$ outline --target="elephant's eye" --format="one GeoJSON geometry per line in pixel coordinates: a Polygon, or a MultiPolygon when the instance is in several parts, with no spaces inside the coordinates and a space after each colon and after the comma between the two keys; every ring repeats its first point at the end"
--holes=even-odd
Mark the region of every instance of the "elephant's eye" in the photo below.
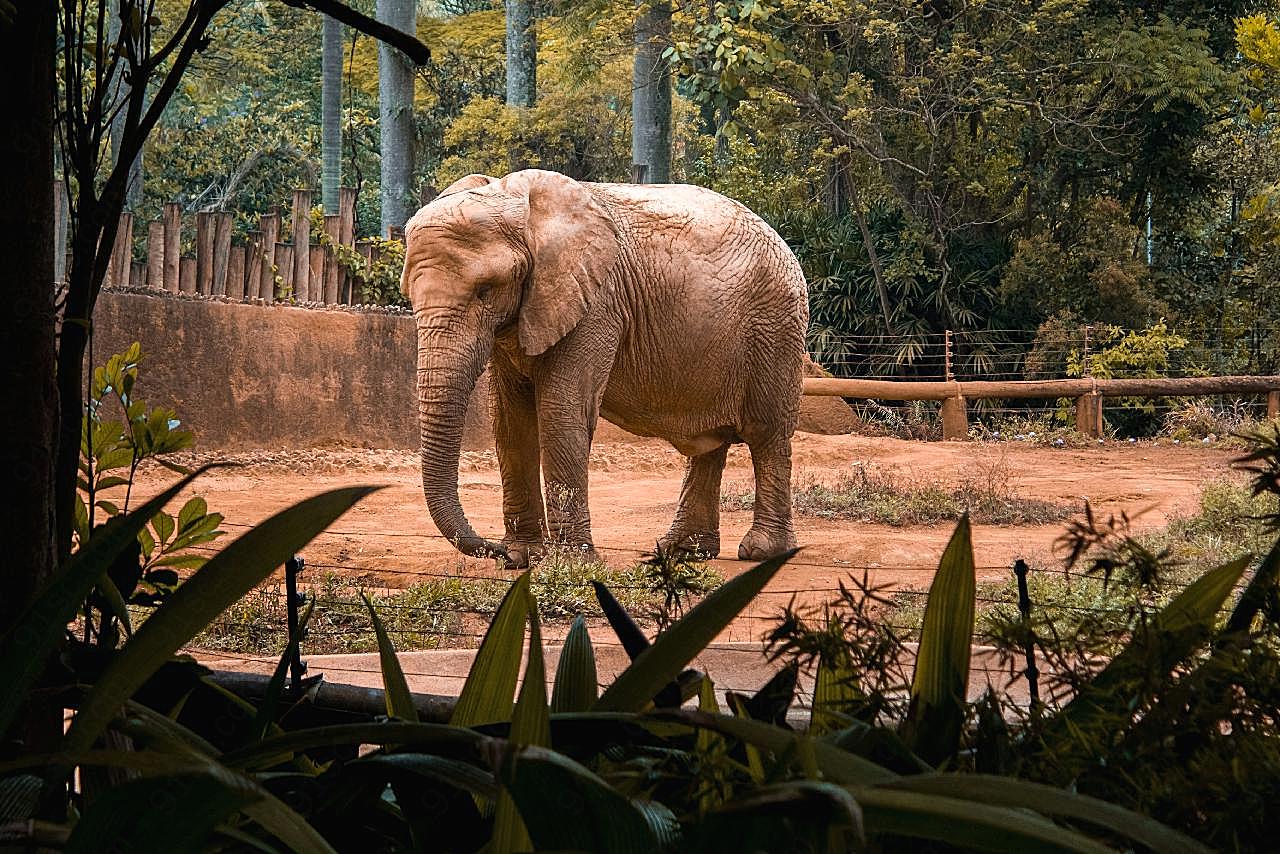
{"type": "Polygon", "coordinates": [[[486,300],[491,292],[491,285],[487,284],[482,284],[477,290],[477,297],[481,300],[486,300]]]}

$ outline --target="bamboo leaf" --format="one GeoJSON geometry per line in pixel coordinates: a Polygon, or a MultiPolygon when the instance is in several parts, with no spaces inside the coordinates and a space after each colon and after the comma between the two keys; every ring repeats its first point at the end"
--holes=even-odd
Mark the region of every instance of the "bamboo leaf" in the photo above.
{"type": "Polygon", "coordinates": [[[259,799],[260,795],[248,781],[237,782],[232,775],[218,776],[191,774],[138,779],[107,790],[94,798],[75,826],[64,850],[70,854],[94,854],[106,850],[143,854],[202,850],[217,825],[259,799]]]}
{"type": "Polygon", "coordinates": [[[114,517],[96,531],[87,544],[77,551],[37,597],[0,641],[0,684],[5,688],[0,694],[0,732],[7,732],[17,712],[26,701],[30,688],[43,669],[51,652],[61,639],[66,625],[73,619],[79,607],[123,550],[133,545],[139,532],[147,521],[196,477],[214,466],[205,466],[180,480],[147,502],[134,513],[114,517]]]}
{"type": "Polygon", "coordinates": [[[633,661],[650,646],[650,642],[625,609],[602,582],[592,580],[591,584],[598,602],[611,627],[618,638],[629,658],[633,661]]]}
{"type": "Polygon", "coordinates": [[[639,711],[649,704],[657,692],[674,679],[746,606],[796,552],[792,550],[763,562],[717,588],[660,636],[631,663],[602,694],[594,707],[596,711],[639,711]]]}
{"type": "Polygon", "coordinates": [[[393,645],[369,598],[362,592],[361,597],[369,613],[376,636],[379,653],[380,665],[384,687],[384,696],[388,716],[412,722],[418,721],[417,710],[393,645]]]}
{"type": "Polygon", "coordinates": [[[1146,816],[1095,798],[1032,782],[993,775],[975,774],[941,774],[931,773],[904,777],[882,784],[878,788],[937,795],[996,806],[1033,810],[1046,816],[1079,820],[1104,828],[1141,844],[1150,850],[1179,854],[1202,854],[1211,850],[1181,833],[1146,816]]]}
{"type": "Polygon", "coordinates": [[[170,656],[193,638],[210,621],[255,586],[307,542],[377,487],[349,487],[318,494],[280,512],[235,540],[171,594],[111,662],[85,700],[66,735],[68,749],[88,748],[117,710],[170,656]]]}
{"type": "MultiPolygon", "coordinates": [[[[545,680],[545,666],[537,607],[532,594],[526,593],[526,598],[530,632],[529,652],[524,677],[513,712],[508,742],[520,746],[550,747],[551,739],[545,680]]],[[[529,833],[509,792],[505,790],[497,799],[491,848],[497,854],[530,850],[532,845],[529,833]]]]}
{"type": "Polygon", "coordinates": [[[1155,616],[1145,632],[1134,637],[1125,648],[1058,713],[1046,723],[1041,737],[1047,745],[1063,739],[1074,740],[1074,733],[1088,729],[1092,722],[1118,716],[1127,717],[1142,700],[1138,694],[1154,668],[1165,676],[1209,639],[1219,610],[1248,565],[1251,557],[1246,554],[1205,574],[1184,589],[1155,616]]]}
{"type": "Polygon", "coordinates": [[[969,520],[967,513],[960,520],[942,557],[927,598],[907,718],[903,725],[903,737],[912,750],[927,762],[935,765],[955,755],[958,749],[964,721],[975,614],[976,578],[969,520]]]}
{"type": "Polygon", "coordinates": [[[403,749],[415,747],[429,748],[438,754],[466,758],[478,757],[481,745],[490,742],[489,738],[467,728],[452,725],[387,721],[383,722],[323,726],[288,732],[267,738],[256,744],[223,754],[222,762],[230,767],[255,767],[258,763],[318,748],[367,744],[374,745],[395,745],[403,749]]]}
{"type": "Polygon", "coordinates": [[[1078,832],[1056,824],[1034,813],[930,794],[900,791],[877,787],[852,787],[851,791],[862,810],[867,835],[895,835],[939,841],[955,847],[1012,854],[1023,854],[1028,851],[1097,854],[1114,850],[1078,832]]]}
{"type": "Polygon", "coordinates": [[[500,758],[499,775],[519,810],[537,850],[589,851],[604,854],[652,854],[659,846],[648,821],[630,801],[586,768],[558,753],[541,747],[521,747],[509,751],[500,758]],[[565,803],[574,804],[572,820],[566,820],[565,803]]]}
{"type": "Polygon", "coordinates": [[[810,731],[814,736],[841,729],[847,725],[849,719],[839,711],[860,696],[854,682],[855,674],[846,657],[842,656],[835,663],[826,655],[822,655],[819,660],[815,677],[814,697],[810,718],[810,731]]]}
{"type": "Polygon", "coordinates": [[[299,647],[300,639],[304,634],[314,611],[315,599],[311,598],[306,609],[300,616],[297,633],[290,638],[280,657],[269,681],[263,698],[258,705],[250,731],[257,740],[266,736],[275,720],[275,712],[279,704],[290,664],[299,647]]]}
{"type": "Polygon", "coordinates": [[[454,726],[470,726],[510,720],[524,642],[525,620],[528,608],[529,572],[525,571],[513,582],[491,622],[470,669],[450,721],[454,726]]]}
{"type": "MultiPolygon", "coordinates": [[[[708,729],[757,747],[779,757],[790,756],[796,762],[800,750],[797,733],[779,727],[748,719],[690,710],[661,710],[648,713],[645,717],[662,721],[676,722],[702,729],[708,729]]],[[[897,778],[894,772],[856,755],[819,740],[811,740],[814,761],[826,780],[844,785],[880,783],[897,778]]]]}
{"type": "Polygon", "coordinates": [[[582,615],[578,615],[573,622],[564,642],[558,663],[551,701],[551,713],[582,712],[589,710],[597,698],[597,674],[594,650],[582,615]]]}

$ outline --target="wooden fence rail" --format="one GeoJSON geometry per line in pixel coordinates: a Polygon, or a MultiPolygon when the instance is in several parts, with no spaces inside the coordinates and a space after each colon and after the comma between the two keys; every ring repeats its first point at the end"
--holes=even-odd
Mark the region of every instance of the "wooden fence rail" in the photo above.
{"type": "Polygon", "coordinates": [[[1280,417],[1280,376],[1221,376],[1213,377],[1117,379],[1095,379],[1091,378],[1019,381],[925,382],[821,377],[805,379],[803,391],[808,395],[887,400],[941,400],[943,439],[962,439],[968,436],[967,399],[1002,399],[1075,398],[1076,430],[1085,435],[1100,438],[1103,434],[1103,399],[1110,397],[1170,397],[1230,394],[1239,395],[1266,395],[1268,418],[1280,417]]]}
{"type": "MultiPolygon", "coordinates": [[[[164,204],[160,220],[143,224],[128,213],[121,216],[106,282],[106,287],[136,287],[270,303],[285,297],[302,302],[335,304],[363,302],[363,283],[344,268],[331,248],[311,241],[310,228],[311,194],[310,190],[295,190],[287,215],[275,207],[260,217],[257,229],[249,231],[243,244],[233,236],[234,214],[223,211],[202,211],[185,218],[179,203],[164,204]],[[134,261],[132,252],[135,224],[145,239],[145,261],[134,261]],[[194,252],[182,254],[184,228],[194,252]],[[285,242],[281,224],[290,229],[293,241],[285,242]]],[[[335,244],[351,249],[367,262],[377,262],[381,250],[370,240],[354,238],[355,189],[341,188],[338,214],[324,216],[324,233],[335,244]]]]}

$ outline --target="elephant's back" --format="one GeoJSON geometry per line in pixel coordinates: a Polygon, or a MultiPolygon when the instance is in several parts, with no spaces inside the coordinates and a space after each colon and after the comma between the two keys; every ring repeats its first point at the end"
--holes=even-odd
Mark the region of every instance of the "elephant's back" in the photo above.
{"type": "Polygon", "coordinates": [[[807,294],[802,270],[789,248],[771,227],[741,204],[705,188],[688,185],[594,185],[618,221],[631,261],[623,288],[631,293],[623,300],[632,307],[610,385],[621,410],[636,407],[665,424],[645,423],[643,432],[675,439],[673,434],[698,435],[742,434],[749,420],[791,420],[798,399],[808,315],[807,294]]]}

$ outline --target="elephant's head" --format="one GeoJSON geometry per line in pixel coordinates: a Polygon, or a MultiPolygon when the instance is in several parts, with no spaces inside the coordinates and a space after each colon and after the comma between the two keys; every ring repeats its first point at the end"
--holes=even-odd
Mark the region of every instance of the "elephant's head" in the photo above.
{"type": "Polygon", "coordinates": [[[458,464],[466,406],[477,379],[487,362],[497,333],[514,328],[522,351],[531,356],[546,352],[577,325],[592,304],[603,298],[619,252],[618,235],[610,216],[583,185],[558,173],[530,169],[499,179],[472,174],[451,185],[433,202],[416,213],[406,225],[406,257],[401,286],[413,306],[418,338],[417,378],[424,491],[431,516],[441,532],[469,556],[503,555],[502,547],[477,536],[464,515],[458,495],[458,464]]]}

